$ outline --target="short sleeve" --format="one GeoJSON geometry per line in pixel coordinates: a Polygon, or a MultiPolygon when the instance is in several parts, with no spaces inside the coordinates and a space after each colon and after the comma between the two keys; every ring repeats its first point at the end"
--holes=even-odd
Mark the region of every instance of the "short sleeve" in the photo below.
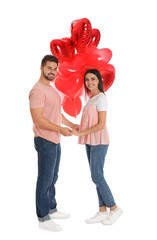
{"type": "Polygon", "coordinates": [[[45,99],[45,95],[43,91],[41,89],[37,88],[33,89],[32,89],[29,95],[30,108],[43,108],[44,106],[45,99]]]}
{"type": "Polygon", "coordinates": [[[108,107],[108,105],[107,98],[105,94],[101,94],[98,99],[97,101],[96,108],[98,112],[103,111],[107,111],[108,107]]]}

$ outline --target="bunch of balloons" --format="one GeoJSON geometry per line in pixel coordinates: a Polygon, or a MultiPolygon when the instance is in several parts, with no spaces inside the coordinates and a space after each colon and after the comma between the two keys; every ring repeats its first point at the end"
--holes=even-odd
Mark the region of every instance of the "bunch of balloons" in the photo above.
{"type": "Polygon", "coordinates": [[[112,84],[114,80],[115,76],[115,69],[112,65],[108,63],[112,57],[112,51],[106,48],[100,49],[97,48],[100,40],[100,31],[97,29],[92,29],[90,21],[86,18],[81,18],[83,19],[73,21],[71,24],[71,37],[69,38],[55,39],[50,42],[50,47],[52,54],[56,56],[59,60],[59,66],[57,75],[55,79],[55,84],[56,88],[64,94],[64,97],[62,105],[63,109],[68,115],[76,117],[81,111],[82,105],[81,97],[83,93],[84,83],[84,76],[85,72],[89,69],[98,69],[102,77],[103,83],[104,91],[107,91],[112,84]]]}

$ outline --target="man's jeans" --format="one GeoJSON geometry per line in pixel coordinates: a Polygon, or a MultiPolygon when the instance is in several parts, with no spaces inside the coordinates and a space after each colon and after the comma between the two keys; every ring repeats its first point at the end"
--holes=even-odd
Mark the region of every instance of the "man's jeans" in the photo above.
{"type": "Polygon", "coordinates": [[[61,148],[60,144],[56,144],[40,137],[36,137],[34,138],[35,148],[38,154],[38,175],[36,187],[36,210],[39,221],[45,221],[50,219],[49,213],[52,213],[56,211],[56,207],[57,205],[55,197],[55,184],[58,178],[59,163],[60,163],[61,148]]]}
{"type": "Polygon", "coordinates": [[[90,168],[92,181],[95,183],[97,191],[99,203],[99,207],[105,206],[107,207],[111,207],[115,205],[115,202],[112,194],[108,185],[105,180],[104,175],[103,169],[105,160],[105,158],[107,151],[109,145],[99,145],[93,146],[95,145],[90,145],[86,144],[86,150],[89,164],[90,168]]]}

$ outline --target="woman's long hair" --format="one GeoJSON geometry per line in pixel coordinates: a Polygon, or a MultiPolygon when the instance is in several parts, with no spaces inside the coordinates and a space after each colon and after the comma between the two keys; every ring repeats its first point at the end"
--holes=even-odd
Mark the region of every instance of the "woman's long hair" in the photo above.
{"type": "Polygon", "coordinates": [[[90,90],[86,87],[85,82],[85,78],[88,73],[91,73],[95,75],[95,77],[96,75],[99,81],[98,88],[101,92],[105,93],[104,92],[102,78],[100,72],[96,69],[90,69],[88,70],[87,70],[84,76],[84,84],[86,93],[89,95],[90,90]]]}

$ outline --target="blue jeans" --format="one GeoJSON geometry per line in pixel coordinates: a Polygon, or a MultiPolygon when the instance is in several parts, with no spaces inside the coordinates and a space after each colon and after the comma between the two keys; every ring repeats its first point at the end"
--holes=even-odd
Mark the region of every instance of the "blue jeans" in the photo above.
{"type": "Polygon", "coordinates": [[[50,219],[50,218],[49,214],[54,212],[57,211],[56,208],[57,205],[55,197],[55,184],[58,178],[59,165],[60,163],[61,148],[60,144],[56,144],[40,137],[36,137],[34,138],[35,148],[38,154],[38,174],[36,188],[36,210],[39,221],[45,221],[50,219]]]}
{"type": "Polygon", "coordinates": [[[94,182],[96,186],[99,203],[99,207],[105,206],[107,207],[111,207],[115,205],[115,202],[113,196],[109,187],[104,177],[103,167],[104,167],[105,158],[107,151],[109,145],[99,145],[93,146],[95,145],[90,145],[86,144],[86,150],[89,164],[90,168],[92,181],[94,182]]]}

